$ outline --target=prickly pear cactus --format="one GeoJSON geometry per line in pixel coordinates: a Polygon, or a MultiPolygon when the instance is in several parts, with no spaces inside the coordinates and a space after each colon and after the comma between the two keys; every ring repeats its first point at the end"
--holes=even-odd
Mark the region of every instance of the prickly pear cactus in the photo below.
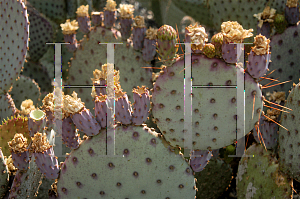
{"type": "MultiPolygon", "coordinates": [[[[237,114],[236,105],[237,107],[237,93],[236,88],[194,88],[192,95],[192,108],[193,106],[192,119],[193,149],[207,150],[210,146],[211,149],[218,149],[233,143],[236,138],[236,121],[241,116],[237,114]]],[[[178,59],[171,67],[163,67],[158,78],[154,84],[152,96],[152,111],[158,127],[165,136],[167,141],[173,146],[184,147],[184,72],[184,60],[178,59]]],[[[237,85],[237,73],[243,73],[244,70],[238,66],[227,64],[219,59],[210,59],[203,55],[192,55],[193,85],[237,85]]],[[[249,132],[258,120],[262,109],[262,104],[261,91],[259,85],[252,77],[245,73],[245,99],[246,103],[245,112],[245,132],[249,132]],[[253,101],[255,98],[254,111],[253,110],[253,101]]],[[[244,136],[238,128],[237,135],[237,139],[244,136]]]]}
{"type": "Polygon", "coordinates": [[[279,155],[280,159],[279,161],[280,169],[291,177],[296,179],[296,180],[300,181],[300,176],[299,167],[300,163],[299,159],[299,151],[298,149],[300,145],[299,142],[300,122],[299,124],[300,102],[300,83],[296,84],[293,84],[293,87],[287,99],[285,106],[293,110],[286,110],[290,113],[283,112],[281,119],[281,125],[287,129],[279,128],[279,155]]]}
{"type": "MultiPolygon", "coordinates": [[[[300,59],[299,55],[300,51],[299,44],[300,46],[300,23],[297,25],[288,27],[282,34],[277,34],[271,37],[270,47],[271,49],[271,61],[272,61],[269,65],[269,72],[276,70],[272,74],[267,77],[270,78],[275,79],[279,78],[277,82],[272,83],[275,84],[282,82],[291,81],[286,83],[264,89],[263,90],[263,95],[266,95],[267,92],[280,91],[285,91],[287,97],[289,91],[293,84],[293,82],[297,82],[300,77],[300,70],[298,66],[300,59]]],[[[270,80],[263,80],[260,84],[264,85],[270,82],[270,80]]]]}
{"type": "Polygon", "coordinates": [[[24,3],[20,0],[5,0],[1,1],[0,8],[1,14],[0,27],[5,27],[0,29],[0,44],[1,42],[0,53],[1,66],[0,70],[1,74],[0,89],[0,93],[6,93],[10,88],[20,73],[21,72],[26,55],[28,46],[29,30],[29,23],[26,9],[24,3]]]}
{"type": "MultiPolygon", "coordinates": [[[[81,41],[79,49],[77,49],[70,63],[69,70],[68,85],[77,85],[84,86],[93,85],[90,76],[91,72],[107,62],[106,56],[107,52],[107,47],[104,43],[108,42],[117,43],[121,43],[120,37],[116,35],[110,30],[98,26],[93,28],[87,36],[81,41]],[[104,44],[99,44],[98,42],[102,43],[104,44]]],[[[135,87],[144,85],[150,88],[152,87],[152,70],[143,68],[147,66],[146,62],[143,61],[142,57],[142,53],[133,50],[132,43],[125,43],[121,44],[116,44],[114,54],[115,69],[120,71],[121,78],[120,80],[123,90],[127,92],[129,100],[133,102],[133,99],[131,90],[135,87]]],[[[90,96],[91,92],[91,88],[71,88],[79,94],[83,102],[85,102],[87,108],[91,109],[94,105],[90,96]]]]}
{"type": "MultiPolygon", "coordinates": [[[[115,126],[115,153],[117,157],[106,157],[106,142],[110,146],[114,140],[111,136],[106,139],[106,129],[102,129],[99,134],[85,140],[78,149],[72,151],[67,159],[61,167],[61,171],[57,186],[57,191],[60,198],[73,198],[82,197],[99,198],[103,197],[116,198],[194,198],[196,193],[194,177],[191,168],[181,155],[175,156],[175,154],[165,140],[154,131],[150,130],[147,126],[115,126]],[[77,174],[80,169],[80,175],[77,174]]],[[[111,128],[107,131],[114,131],[111,128]]]]}
{"type": "Polygon", "coordinates": [[[265,150],[263,146],[258,144],[254,144],[246,150],[245,155],[251,155],[251,157],[244,157],[240,160],[237,177],[236,178],[237,190],[237,194],[238,198],[252,199],[265,198],[278,198],[287,199],[291,198],[292,192],[291,186],[287,176],[280,172],[278,162],[276,158],[270,152],[265,150]]]}

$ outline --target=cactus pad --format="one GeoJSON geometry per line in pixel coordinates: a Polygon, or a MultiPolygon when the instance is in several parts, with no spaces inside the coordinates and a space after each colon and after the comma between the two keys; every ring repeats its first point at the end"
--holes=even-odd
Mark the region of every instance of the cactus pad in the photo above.
{"type": "Polygon", "coordinates": [[[21,104],[23,100],[30,99],[35,103],[33,104],[37,104],[40,99],[40,94],[41,96],[40,89],[40,88],[36,82],[28,77],[26,77],[22,75],[20,75],[17,80],[17,81],[14,82],[13,87],[11,92],[10,92],[15,104],[17,108],[20,107],[21,104]]]}
{"type": "MultiPolygon", "coordinates": [[[[236,136],[236,120],[242,116],[237,115],[237,92],[236,88],[211,88],[193,88],[192,99],[192,128],[193,149],[206,150],[210,148],[217,149],[232,144],[236,136]]],[[[152,100],[154,106],[152,111],[158,127],[172,146],[178,146],[183,147],[184,143],[184,86],[184,60],[178,60],[170,67],[163,67],[156,81],[153,89],[152,100]]],[[[237,85],[237,73],[243,73],[243,69],[226,63],[219,59],[210,59],[203,55],[192,55],[192,61],[193,85],[201,86],[202,85],[237,85]]],[[[245,132],[249,132],[253,127],[259,118],[262,107],[261,91],[258,84],[245,72],[245,99],[246,103],[245,112],[245,132]],[[255,93],[255,103],[253,112],[253,103],[255,93]]],[[[238,128],[237,133],[237,139],[244,136],[238,128]]]]}
{"type": "Polygon", "coordinates": [[[291,177],[297,179],[295,180],[300,181],[300,176],[299,167],[300,163],[299,158],[299,151],[298,149],[300,145],[299,142],[300,122],[299,124],[300,102],[300,82],[296,85],[295,83],[288,97],[285,106],[293,110],[286,110],[291,113],[283,112],[281,116],[281,125],[287,129],[279,128],[279,155],[280,159],[279,161],[280,169],[291,177]]]}
{"type": "MultiPolygon", "coordinates": [[[[156,133],[145,126],[116,126],[115,131],[115,154],[122,157],[106,157],[106,142],[109,146],[114,139],[108,136],[106,141],[106,129],[102,129],[101,133],[84,141],[78,149],[72,151],[69,156],[61,167],[61,171],[57,185],[57,189],[60,199],[80,197],[100,198],[104,197],[115,198],[129,198],[133,199],[138,198],[193,198],[196,194],[194,178],[192,170],[182,156],[174,156],[175,154],[165,140],[156,133]],[[77,174],[80,169],[80,175],[77,174]]],[[[112,128],[107,131],[113,131],[112,128]]]]}
{"type": "Polygon", "coordinates": [[[238,198],[252,199],[265,198],[278,198],[287,199],[291,198],[292,190],[286,175],[285,175],[279,171],[278,164],[276,158],[271,156],[270,152],[265,150],[263,146],[254,144],[244,153],[247,155],[251,155],[251,157],[242,157],[239,164],[238,173],[236,178],[237,190],[237,194],[238,198]]]}
{"type": "Polygon", "coordinates": [[[0,122],[2,121],[8,117],[15,116],[13,115],[17,114],[17,109],[15,105],[13,100],[9,94],[10,93],[5,93],[7,94],[0,94],[0,122]]]}
{"type": "Polygon", "coordinates": [[[1,26],[0,35],[0,41],[1,45],[0,50],[0,59],[1,63],[0,70],[1,77],[0,84],[0,93],[6,93],[10,88],[21,71],[25,58],[27,51],[28,46],[29,30],[29,23],[27,13],[27,11],[23,2],[19,0],[6,0],[0,2],[0,8],[1,12],[0,19],[0,28],[1,26]]]}

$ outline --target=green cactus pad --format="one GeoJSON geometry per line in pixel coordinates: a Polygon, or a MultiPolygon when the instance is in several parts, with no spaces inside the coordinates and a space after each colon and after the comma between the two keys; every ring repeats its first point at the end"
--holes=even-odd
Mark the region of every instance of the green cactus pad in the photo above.
{"type": "Polygon", "coordinates": [[[21,74],[22,75],[29,77],[37,82],[41,89],[41,92],[51,92],[53,89],[51,82],[54,80],[52,79],[50,79],[49,75],[50,75],[46,67],[39,63],[34,62],[27,60],[28,61],[24,64],[24,68],[21,74]]]}
{"type": "Polygon", "coordinates": [[[3,154],[8,157],[11,153],[7,143],[13,139],[15,134],[18,133],[23,134],[23,136],[27,138],[28,143],[29,143],[31,139],[29,133],[27,121],[28,121],[27,117],[20,116],[18,117],[14,116],[16,117],[11,117],[4,120],[0,126],[0,145],[2,149],[3,154]]]}
{"type": "Polygon", "coordinates": [[[4,156],[1,150],[2,147],[0,147],[0,156],[1,160],[0,165],[0,195],[1,198],[4,197],[5,194],[8,188],[9,178],[9,173],[8,168],[5,161],[4,156]]]}
{"type": "Polygon", "coordinates": [[[239,163],[238,173],[236,178],[237,190],[237,197],[240,198],[250,199],[271,198],[290,199],[292,196],[292,189],[286,175],[280,172],[278,162],[274,156],[268,151],[265,150],[263,146],[258,144],[255,144],[249,147],[245,153],[247,155],[254,156],[252,157],[247,157],[243,156],[239,163]]]}
{"type": "MultiPolygon", "coordinates": [[[[181,155],[175,155],[173,150],[159,134],[145,126],[115,126],[115,154],[122,157],[110,157],[106,156],[106,142],[108,147],[114,141],[109,135],[106,140],[106,129],[102,129],[99,134],[83,141],[78,149],[72,151],[67,159],[61,167],[61,171],[57,186],[57,191],[61,199],[66,198],[99,198],[103,197],[112,198],[129,198],[133,199],[150,198],[194,198],[196,191],[194,187],[195,183],[191,168],[181,155]]],[[[113,131],[112,128],[107,131],[113,131]]]]}
{"type": "Polygon", "coordinates": [[[26,55],[28,46],[29,30],[29,23],[27,13],[27,11],[23,2],[19,0],[18,1],[7,0],[1,1],[0,8],[1,17],[0,24],[0,44],[1,42],[0,51],[0,63],[1,61],[0,70],[1,77],[0,82],[0,94],[8,92],[8,91],[21,71],[26,55]]]}
{"type": "Polygon", "coordinates": [[[179,9],[183,11],[188,15],[194,18],[194,19],[207,27],[212,27],[213,25],[213,19],[212,21],[210,17],[209,1],[205,0],[197,0],[199,1],[191,0],[176,0],[172,1],[179,9]]]}
{"type": "Polygon", "coordinates": [[[280,159],[279,161],[280,169],[287,174],[292,178],[294,178],[298,181],[300,181],[300,176],[299,167],[300,163],[299,158],[299,149],[300,145],[299,141],[300,137],[300,125],[299,121],[300,117],[299,112],[300,114],[300,82],[296,86],[295,83],[288,97],[285,106],[293,110],[286,110],[291,113],[283,112],[281,116],[281,125],[287,129],[279,128],[279,155],[280,159]]]}
{"type": "Polygon", "coordinates": [[[59,24],[65,21],[66,19],[66,2],[63,0],[54,0],[50,1],[40,0],[28,0],[32,6],[34,6],[38,11],[42,13],[47,17],[59,24]]]}
{"type": "MultiPolygon", "coordinates": [[[[263,95],[269,92],[273,93],[273,91],[285,91],[288,97],[288,92],[292,86],[294,82],[298,82],[300,75],[300,67],[299,69],[300,58],[299,53],[300,55],[300,23],[296,26],[292,26],[288,28],[281,34],[277,34],[271,37],[270,48],[271,46],[271,61],[272,61],[269,65],[269,72],[275,70],[272,74],[267,77],[269,78],[278,79],[278,82],[274,82],[271,84],[276,84],[281,82],[290,81],[289,82],[272,87],[263,89],[263,95]]],[[[268,84],[271,80],[264,80],[260,82],[263,85],[268,84]]]]}
{"type": "MultiPolygon", "coordinates": [[[[80,44],[80,48],[76,50],[73,58],[70,63],[69,74],[67,84],[70,85],[80,85],[87,86],[92,84],[91,78],[93,77],[93,71],[96,69],[101,69],[101,66],[107,62],[106,56],[107,52],[107,45],[98,44],[98,42],[104,43],[107,42],[120,42],[120,37],[115,38],[115,35],[109,30],[99,27],[94,27],[87,36],[82,39],[80,44]]],[[[147,66],[145,62],[143,61],[141,53],[134,50],[131,43],[125,43],[121,44],[116,44],[114,55],[115,69],[120,71],[120,81],[123,91],[127,92],[129,100],[133,103],[133,98],[132,89],[137,86],[145,86],[151,89],[152,85],[152,70],[143,68],[147,66]]],[[[72,88],[70,92],[75,91],[85,104],[87,108],[92,110],[94,106],[91,96],[91,87],[84,88],[72,88]]]]}
{"type": "Polygon", "coordinates": [[[47,43],[52,43],[53,41],[53,36],[54,32],[51,24],[47,18],[43,16],[34,8],[30,5],[30,7],[28,4],[27,8],[28,8],[30,27],[30,35],[29,50],[28,52],[32,61],[38,61],[47,51],[50,45],[45,44],[47,43]]]}
{"type": "Polygon", "coordinates": [[[206,166],[201,172],[197,172],[195,173],[195,177],[197,180],[196,185],[198,189],[196,196],[197,196],[197,199],[203,199],[201,198],[210,199],[214,199],[219,197],[226,189],[229,185],[231,181],[232,177],[232,170],[229,164],[225,163],[224,161],[219,158],[211,158],[209,162],[206,166]]]}
{"type": "Polygon", "coordinates": [[[0,94],[0,122],[7,118],[13,116],[17,114],[17,109],[13,100],[9,94],[10,93],[5,93],[7,94],[0,94]]]}
{"type": "Polygon", "coordinates": [[[13,87],[10,93],[12,98],[14,99],[15,106],[18,108],[20,108],[22,101],[26,100],[27,99],[31,99],[35,105],[39,102],[41,93],[40,92],[40,88],[38,84],[33,80],[28,77],[21,75],[20,75],[17,80],[13,85],[13,87]]]}
{"type": "Polygon", "coordinates": [[[265,0],[257,0],[253,1],[243,0],[221,0],[223,1],[217,0],[209,0],[210,12],[211,17],[210,20],[213,21],[214,28],[215,28],[219,31],[221,27],[221,24],[226,21],[236,21],[242,25],[244,29],[254,29],[253,34],[256,35],[257,18],[253,17],[254,14],[260,13],[264,10],[265,6],[265,0]]]}
{"type": "Polygon", "coordinates": [[[21,199],[28,198],[35,198],[38,192],[41,180],[43,179],[43,175],[39,169],[34,161],[30,161],[29,165],[30,169],[23,171],[25,170],[18,170],[14,179],[10,192],[9,198],[21,199]]]}
{"type": "MultiPolygon", "coordinates": [[[[237,114],[237,92],[236,88],[207,88],[193,88],[192,105],[192,131],[193,149],[205,150],[210,149],[218,149],[233,143],[237,136],[237,140],[245,135],[238,129],[236,135],[236,118],[242,117],[237,114]]],[[[153,104],[152,111],[158,127],[165,136],[167,141],[173,146],[184,147],[184,59],[178,60],[170,67],[163,67],[157,79],[153,88],[152,99],[153,104]]],[[[222,59],[210,59],[203,55],[192,55],[192,63],[193,85],[216,85],[220,86],[233,85],[237,85],[237,73],[243,73],[244,69],[235,66],[227,64],[222,59]]],[[[258,84],[247,74],[245,74],[245,133],[249,132],[258,120],[263,106],[261,96],[261,91],[258,84]],[[253,100],[255,91],[255,103],[253,112],[253,100]]]]}

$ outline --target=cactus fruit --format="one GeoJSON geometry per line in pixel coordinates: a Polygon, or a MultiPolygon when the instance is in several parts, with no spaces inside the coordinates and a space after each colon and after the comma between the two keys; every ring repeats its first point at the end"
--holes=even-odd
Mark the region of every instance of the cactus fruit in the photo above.
{"type": "MultiPolygon", "coordinates": [[[[266,149],[274,149],[277,147],[278,133],[278,128],[279,128],[278,124],[275,123],[270,120],[263,115],[262,115],[259,121],[259,124],[256,125],[253,130],[253,135],[257,143],[261,143],[266,149]]],[[[271,116],[267,114],[267,117],[269,117],[274,120],[277,120],[271,116]]]]}
{"type": "Polygon", "coordinates": [[[269,46],[270,40],[260,34],[254,38],[254,44],[255,46],[251,48],[251,51],[249,56],[248,57],[247,66],[247,70],[252,77],[257,79],[265,75],[268,69],[270,58],[269,46]]]}
{"type": "Polygon", "coordinates": [[[65,118],[64,118],[62,122],[62,138],[63,142],[67,147],[71,149],[75,149],[79,147],[80,139],[79,134],[78,136],[77,131],[73,122],[71,118],[69,117],[65,118]]]}
{"type": "Polygon", "coordinates": [[[276,14],[275,18],[274,19],[274,23],[275,29],[277,33],[282,34],[285,30],[287,26],[288,25],[284,15],[280,14],[276,14]]]}
{"type": "Polygon", "coordinates": [[[290,185],[290,181],[287,176],[280,172],[278,162],[276,158],[268,151],[266,151],[262,145],[254,144],[246,150],[245,155],[250,155],[250,157],[245,157],[243,156],[239,163],[238,173],[236,178],[237,190],[237,197],[240,198],[252,199],[265,198],[279,198],[290,199],[292,196],[292,190],[290,185]]]}
{"type": "Polygon", "coordinates": [[[149,89],[144,86],[141,87],[137,86],[137,89],[133,89],[133,99],[134,97],[133,110],[132,119],[133,125],[141,125],[146,121],[148,116],[150,112],[149,110],[150,108],[150,95],[148,90],[149,89]]]}
{"type": "Polygon", "coordinates": [[[106,7],[104,7],[104,24],[105,28],[110,29],[113,27],[116,20],[116,10],[117,12],[116,6],[116,2],[112,0],[107,0],[106,7]]]}
{"type": "Polygon", "coordinates": [[[84,107],[84,103],[80,101],[82,100],[81,99],[77,97],[77,94],[74,90],[72,96],[66,95],[64,97],[63,103],[64,105],[63,110],[64,114],[64,118],[70,116],[72,119],[77,128],[82,131],[89,136],[95,135],[98,134],[101,127],[94,118],[94,117],[90,111],[84,107]]]}
{"type": "Polygon", "coordinates": [[[288,23],[292,25],[296,24],[299,20],[300,11],[299,10],[299,5],[298,0],[287,0],[286,6],[285,9],[285,17],[288,23]]]}
{"type": "Polygon", "coordinates": [[[32,111],[31,110],[28,120],[28,128],[30,132],[30,136],[33,137],[35,133],[43,131],[46,124],[46,115],[42,110],[36,109],[32,111]]]}
{"type": "Polygon", "coordinates": [[[119,13],[120,11],[120,24],[121,28],[120,30],[122,38],[122,39],[126,41],[130,36],[131,34],[131,27],[133,23],[133,18],[134,6],[129,4],[120,4],[119,13]]]}
{"type": "Polygon", "coordinates": [[[2,198],[5,194],[8,187],[9,179],[9,171],[7,165],[5,161],[4,156],[2,152],[1,147],[0,148],[0,159],[1,157],[0,169],[1,173],[0,174],[1,175],[0,180],[0,197],[2,198]]]}
{"type": "Polygon", "coordinates": [[[79,7],[76,12],[77,14],[77,19],[79,27],[82,32],[86,34],[90,31],[91,27],[91,23],[89,14],[88,9],[89,9],[89,5],[83,6],[85,5],[83,5],[79,7]]]}
{"type": "Polygon", "coordinates": [[[145,126],[120,126],[118,125],[114,128],[102,129],[100,134],[87,139],[83,141],[78,149],[72,151],[61,167],[61,172],[57,184],[58,197],[63,198],[85,197],[96,198],[103,196],[113,198],[132,198],[132,199],[144,197],[151,198],[193,198],[196,194],[194,177],[191,168],[182,156],[176,156],[171,147],[166,142],[163,137],[145,126]],[[114,141],[112,137],[106,137],[106,131],[115,131],[115,154],[122,157],[106,157],[106,148],[114,141]],[[79,168],[82,174],[77,176],[79,168]],[[117,176],[112,178],[108,176],[117,176]],[[83,178],[80,176],[87,176],[83,178]]]}
{"type": "Polygon", "coordinates": [[[223,39],[224,39],[222,46],[222,56],[226,63],[237,63],[238,60],[242,52],[241,45],[233,44],[231,43],[243,43],[243,40],[254,35],[250,32],[253,32],[253,29],[245,30],[238,22],[226,21],[228,22],[223,22],[221,26],[221,31],[223,35],[223,39]]]}
{"type": "Polygon", "coordinates": [[[257,30],[257,34],[260,34],[266,37],[266,38],[270,38],[271,30],[271,23],[275,22],[274,21],[276,11],[274,8],[270,8],[270,6],[266,6],[263,11],[262,13],[254,14],[253,16],[257,18],[258,20],[257,30]]]}
{"type": "Polygon", "coordinates": [[[12,158],[14,166],[20,170],[27,170],[29,167],[29,155],[27,139],[21,134],[15,134],[13,140],[9,142],[8,143],[10,150],[11,148],[12,158]]]}
{"type": "Polygon", "coordinates": [[[92,12],[91,15],[91,20],[93,25],[96,26],[102,26],[102,23],[104,19],[104,16],[103,12],[92,12]]]}
{"type": "Polygon", "coordinates": [[[281,124],[284,128],[279,128],[279,155],[280,159],[279,160],[279,164],[280,170],[300,182],[300,178],[299,165],[300,163],[298,159],[299,155],[298,147],[300,126],[299,120],[300,104],[300,83],[296,84],[293,84],[291,91],[287,98],[285,105],[290,110],[286,110],[290,113],[283,112],[281,118],[281,124]]]}
{"type": "Polygon", "coordinates": [[[28,121],[27,117],[19,116],[18,117],[14,116],[16,117],[7,118],[6,120],[2,121],[2,123],[0,126],[0,145],[2,149],[2,151],[5,156],[9,156],[11,153],[9,148],[8,147],[7,142],[11,141],[16,133],[21,134],[28,140],[31,140],[29,133],[28,126],[28,121]]]}
{"type": "MultiPolygon", "coordinates": [[[[124,125],[131,124],[132,122],[132,113],[133,113],[132,109],[131,104],[128,100],[128,96],[127,96],[126,92],[119,91],[117,92],[116,93],[115,107],[116,111],[116,120],[122,124],[126,124],[124,125]]],[[[98,116],[100,114],[101,110],[99,110],[98,112],[98,116]]],[[[105,114],[107,109],[108,108],[104,108],[105,114]]],[[[103,98],[108,98],[105,96],[100,96],[103,98]]],[[[134,100],[136,98],[135,94],[134,96],[134,100]]],[[[99,106],[99,104],[97,104],[98,108],[99,106]]],[[[104,102],[106,101],[102,101],[102,103],[104,102]]],[[[145,95],[142,96],[145,97],[145,95]]],[[[103,120],[102,118],[101,121],[103,120]]],[[[96,103],[95,106],[96,107],[96,103]]],[[[142,112],[144,112],[143,110],[142,112]]],[[[140,125],[139,123],[138,125],[140,125]]],[[[148,117],[148,114],[147,115],[148,117]]]]}
{"type": "Polygon", "coordinates": [[[7,93],[10,88],[13,84],[15,80],[21,72],[25,59],[27,52],[28,47],[29,29],[29,23],[27,13],[27,9],[22,1],[18,1],[4,0],[6,1],[1,1],[0,8],[2,14],[0,23],[1,29],[0,36],[1,49],[0,47],[1,67],[2,75],[0,83],[0,94],[7,93]]]}
{"type": "Polygon", "coordinates": [[[70,43],[67,47],[70,52],[74,52],[77,48],[76,31],[79,28],[78,23],[76,20],[73,20],[71,23],[69,19],[63,24],[60,24],[61,28],[62,28],[62,32],[64,36],[64,40],[66,43],[70,43]]]}
{"type": "Polygon", "coordinates": [[[207,44],[205,44],[202,50],[203,54],[207,56],[209,58],[211,58],[215,57],[216,53],[215,46],[213,44],[209,43],[207,44]]]}
{"type": "Polygon", "coordinates": [[[164,64],[165,65],[169,66],[170,65],[175,61],[174,58],[176,58],[176,53],[178,49],[178,45],[176,45],[177,39],[177,34],[174,28],[168,25],[164,25],[160,27],[157,32],[157,53],[159,54],[160,58],[164,64]]]}
{"type": "Polygon", "coordinates": [[[35,162],[42,173],[43,174],[49,179],[54,179],[58,178],[59,172],[59,167],[58,163],[57,158],[54,154],[54,152],[53,147],[49,145],[49,141],[47,139],[46,135],[38,132],[39,133],[36,133],[32,139],[32,146],[31,144],[30,149],[31,151],[32,149],[34,162],[35,162]]]}
{"type": "Polygon", "coordinates": [[[144,37],[144,42],[142,51],[143,55],[143,60],[147,62],[149,62],[153,60],[155,55],[156,55],[156,51],[157,33],[157,29],[151,28],[147,29],[145,39],[144,37]]]}
{"type": "Polygon", "coordinates": [[[136,16],[134,19],[133,27],[132,32],[133,48],[136,50],[142,50],[143,46],[143,42],[145,37],[146,29],[144,18],[143,16],[136,16]]]}
{"type": "MultiPolygon", "coordinates": [[[[237,116],[236,103],[236,89],[226,88],[209,88],[203,88],[193,89],[192,102],[192,128],[193,149],[206,150],[210,147],[213,149],[218,149],[233,143],[237,134],[237,139],[243,137],[242,133],[238,130],[236,135],[236,125],[231,125],[232,123],[236,124],[237,119],[242,116],[237,116]],[[209,109],[206,107],[212,107],[209,109]]],[[[184,74],[180,73],[184,68],[184,60],[178,59],[171,67],[163,67],[154,85],[152,93],[152,111],[158,127],[172,146],[184,147],[184,103],[183,93],[184,91],[184,74]]],[[[235,85],[237,81],[237,73],[243,74],[244,69],[237,66],[226,64],[223,60],[215,58],[211,59],[203,55],[192,55],[193,85],[235,85]]],[[[251,76],[245,73],[245,132],[249,132],[252,129],[260,115],[263,106],[260,86],[251,76]]]]}
{"type": "Polygon", "coordinates": [[[216,56],[220,57],[221,59],[222,55],[222,49],[223,39],[223,35],[222,33],[218,33],[214,35],[213,35],[211,39],[211,43],[215,46],[215,52],[216,56]]]}

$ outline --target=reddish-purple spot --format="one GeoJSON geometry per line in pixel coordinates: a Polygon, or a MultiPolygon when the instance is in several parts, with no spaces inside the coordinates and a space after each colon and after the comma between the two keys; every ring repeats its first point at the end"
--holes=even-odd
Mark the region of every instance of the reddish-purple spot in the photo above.
{"type": "Polygon", "coordinates": [[[75,167],[76,167],[78,163],[78,159],[76,157],[72,157],[72,161],[75,167]]]}
{"type": "Polygon", "coordinates": [[[150,141],[150,145],[151,145],[155,147],[157,143],[156,139],[154,138],[153,137],[150,141]]]}
{"type": "Polygon", "coordinates": [[[291,56],[293,54],[293,50],[291,49],[288,51],[291,56]]]}
{"type": "Polygon", "coordinates": [[[298,36],[298,32],[296,30],[294,33],[294,37],[298,36]]]}
{"type": "Polygon", "coordinates": [[[124,149],[123,151],[123,155],[126,157],[128,157],[130,153],[128,149],[124,149]]]}
{"type": "Polygon", "coordinates": [[[95,154],[92,148],[91,147],[88,151],[89,154],[92,158],[95,154]]]}
{"type": "Polygon", "coordinates": [[[279,40],[278,43],[278,45],[282,45],[283,41],[281,40],[279,40]]]}
{"type": "Polygon", "coordinates": [[[98,174],[94,173],[90,175],[92,176],[91,177],[96,180],[98,179],[97,175],[98,174]]]}

